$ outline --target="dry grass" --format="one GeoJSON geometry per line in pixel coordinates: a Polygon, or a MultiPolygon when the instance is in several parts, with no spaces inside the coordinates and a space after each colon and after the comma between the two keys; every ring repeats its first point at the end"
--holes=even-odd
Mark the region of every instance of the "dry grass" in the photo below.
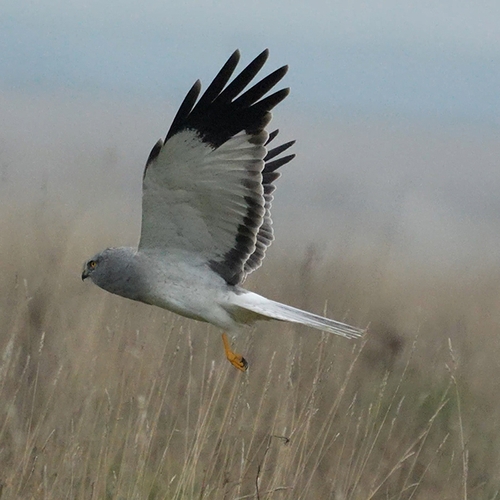
{"type": "Polygon", "coordinates": [[[2,215],[0,255],[2,266],[0,328],[0,499],[335,499],[495,499],[500,487],[500,410],[497,394],[500,367],[497,361],[500,288],[497,269],[484,273],[443,273],[414,269],[402,258],[377,251],[349,252],[349,257],[323,257],[311,250],[305,257],[274,255],[248,285],[252,289],[320,313],[326,303],[329,315],[372,326],[368,339],[355,343],[282,324],[261,324],[237,343],[252,364],[248,374],[239,374],[225,361],[219,333],[216,329],[110,295],[79,280],[80,264],[91,252],[110,241],[123,241],[126,226],[98,227],[89,238],[93,214],[57,214],[58,207],[15,209],[15,204],[2,215]]]}

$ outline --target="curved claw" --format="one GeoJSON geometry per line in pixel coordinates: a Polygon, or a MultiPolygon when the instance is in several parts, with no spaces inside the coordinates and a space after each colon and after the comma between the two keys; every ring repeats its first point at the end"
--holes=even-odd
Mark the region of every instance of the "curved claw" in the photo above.
{"type": "Polygon", "coordinates": [[[248,363],[245,358],[241,355],[234,352],[231,348],[228,337],[227,337],[226,333],[223,333],[222,336],[226,357],[228,360],[234,367],[243,372],[247,371],[248,367],[248,363]]]}

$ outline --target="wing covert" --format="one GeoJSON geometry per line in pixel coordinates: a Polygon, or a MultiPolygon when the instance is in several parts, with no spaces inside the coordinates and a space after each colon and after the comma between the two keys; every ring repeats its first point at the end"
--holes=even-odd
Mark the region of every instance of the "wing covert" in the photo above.
{"type": "Polygon", "coordinates": [[[288,95],[288,88],[266,95],[286,75],[287,67],[279,68],[245,91],[247,87],[261,69],[268,57],[266,49],[229,83],[239,59],[239,52],[235,51],[200,98],[201,86],[199,80],[194,84],[181,105],[166,136],[165,142],[157,141],[149,156],[143,177],[143,207],[140,249],[159,249],[167,253],[173,250],[194,253],[201,257],[230,284],[240,283],[248,273],[259,267],[267,247],[273,239],[270,212],[274,182],[279,176],[276,169],[291,160],[294,155],[276,158],[294,143],[288,143],[268,151],[267,145],[278,133],[268,134],[265,129],[271,118],[271,110],[288,95]]]}

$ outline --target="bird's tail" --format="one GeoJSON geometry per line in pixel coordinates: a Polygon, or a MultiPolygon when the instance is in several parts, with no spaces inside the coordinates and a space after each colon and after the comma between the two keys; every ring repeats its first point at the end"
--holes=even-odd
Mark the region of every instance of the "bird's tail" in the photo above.
{"type": "Polygon", "coordinates": [[[328,332],[351,339],[360,337],[367,331],[347,324],[330,319],[277,302],[265,298],[252,292],[248,292],[241,295],[238,305],[249,311],[256,313],[264,319],[272,319],[305,325],[323,331],[328,332]]]}

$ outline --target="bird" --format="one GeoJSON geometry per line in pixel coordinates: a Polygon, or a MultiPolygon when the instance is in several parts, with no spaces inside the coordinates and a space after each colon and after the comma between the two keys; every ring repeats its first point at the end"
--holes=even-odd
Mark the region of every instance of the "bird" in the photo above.
{"type": "Polygon", "coordinates": [[[137,247],[111,247],[98,253],[84,263],[81,280],[89,278],[96,285],[113,294],[169,310],[186,317],[215,325],[221,329],[226,358],[234,367],[243,372],[248,368],[247,359],[233,350],[228,334],[232,341],[245,327],[259,320],[275,320],[299,324],[352,339],[364,335],[364,330],[268,299],[241,286],[246,277],[261,266],[267,249],[274,238],[271,215],[275,182],[280,176],[278,169],[292,160],[296,155],[288,154],[295,141],[273,146],[279,130],[267,131],[273,108],[288,96],[290,88],[274,89],[288,71],[288,66],[280,67],[248,88],[268,59],[269,52],[267,48],[232,79],[240,58],[240,52],[235,50],[201,96],[201,81],[197,80],[186,95],[175,116],[164,140],[158,140],[147,158],[142,181],[142,215],[140,239],[137,247]]]}

